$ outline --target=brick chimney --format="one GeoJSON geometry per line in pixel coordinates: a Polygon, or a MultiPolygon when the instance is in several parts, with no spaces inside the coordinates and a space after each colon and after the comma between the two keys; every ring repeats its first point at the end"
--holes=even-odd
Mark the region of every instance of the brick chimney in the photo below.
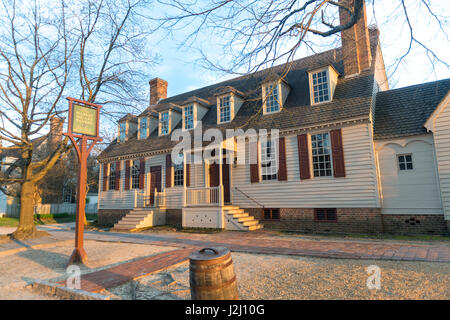
{"type": "Polygon", "coordinates": [[[53,116],[50,120],[50,132],[48,144],[49,149],[52,149],[57,147],[60,143],[62,139],[62,134],[64,122],[65,119],[57,116],[53,116]]]}
{"type": "Polygon", "coordinates": [[[158,78],[155,78],[149,81],[150,87],[150,105],[152,105],[157,104],[159,100],[167,98],[167,90],[168,82],[162,79],[158,78]]]}
{"type": "MultiPolygon", "coordinates": [[[[341,32],[342,46],[345,76],[348,76],[358,74],[362,71],[371,67],[372,58],[370,48],[370,42],[369,33],[367,25],[367,19],[365,1],[363,0],[362,3],[362,10],[361,10],[356,24],[349,28],[341,32]]],[[[343,25],[350,21],[350,14],[344,8],[339,8],[340,24],[343,25]]],[[[338,2],[350,7],[354,7],[355,0],[341,0],[338,2]]]]}

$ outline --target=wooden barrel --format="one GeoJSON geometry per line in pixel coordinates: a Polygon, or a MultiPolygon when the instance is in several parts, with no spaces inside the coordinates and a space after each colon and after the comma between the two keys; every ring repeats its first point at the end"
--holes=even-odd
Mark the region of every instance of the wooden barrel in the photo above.
{"type": "Polygon", "coordinates": [[[238,300],[238,295],[236,277],[229,249],[222,247],[215,247],[213,248],[204,248],[191,254],[189,258],[190,260],[190,284],[191,298],[194,300],[238,300]]]}

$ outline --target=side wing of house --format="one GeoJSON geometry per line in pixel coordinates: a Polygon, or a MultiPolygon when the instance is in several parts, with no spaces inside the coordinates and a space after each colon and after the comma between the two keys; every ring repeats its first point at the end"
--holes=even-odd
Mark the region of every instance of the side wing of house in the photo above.
{"type": "Polygon", "coordinates": [[[429,118],[425,124],[425,126],[428,130],[433,132],[434,141],[434,145],[436,152],[436,158],[439,177],[440,191],[444,216],[447,224],[447,229],[450,229],[450,105],[450,92],[445,97],[441,102],[433,114],[429,118]]]}

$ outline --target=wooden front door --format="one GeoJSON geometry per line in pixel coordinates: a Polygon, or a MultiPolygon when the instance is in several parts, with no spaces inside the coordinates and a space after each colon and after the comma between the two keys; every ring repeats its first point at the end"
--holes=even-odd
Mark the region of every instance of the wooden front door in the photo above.
{"type": "MultiPolygon", "coordinates": [[[[230,203],[231,199],[230,194],[230,165],[226,163],[222,164],[222,182],[224,190],[224,202],[226,203],[230,203]]],[[[215,187],[219,186],[220,182],[220,173],[219,168],[220,168],[219,164],[214,163],[209,166],[210,183],[210,187],[215,187]]]]}
{"type": "Polygon", "coordinates": [[[155,187],[159,193],[160,191],[161,193],[161,166],[153,166],[151,167],[150,168],[150,204],[153,205],[154,203],[154,197],[155,187]]]}
{"type": "Polygon", "coordinates": [[[223,163],[222,166],[222,181],[224,189],[224,203],[229,203],[231,202],[230,195],[230,164],[223,163]]]}

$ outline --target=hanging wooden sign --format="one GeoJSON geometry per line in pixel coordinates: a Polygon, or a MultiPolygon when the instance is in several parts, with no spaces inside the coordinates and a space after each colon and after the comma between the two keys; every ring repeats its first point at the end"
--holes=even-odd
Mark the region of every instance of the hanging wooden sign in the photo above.
{"type": "Polygon", "coordinates": [[[88,156],[95,144],[103,139],[99,137],[99,118],[101,106],[96,104],[68,97],[69,103],[69,112],[67,133],[63,134],[69,137],[75,148],[79,164],[77,194],[76,219],[75,248],[69,260],[68,265],[75,263],[86,263],[87,259],[87,255],[83,247],[86,195],[87,165],[88,156]],[[90,143],[88,147],[88,140],[90,143]]]}

